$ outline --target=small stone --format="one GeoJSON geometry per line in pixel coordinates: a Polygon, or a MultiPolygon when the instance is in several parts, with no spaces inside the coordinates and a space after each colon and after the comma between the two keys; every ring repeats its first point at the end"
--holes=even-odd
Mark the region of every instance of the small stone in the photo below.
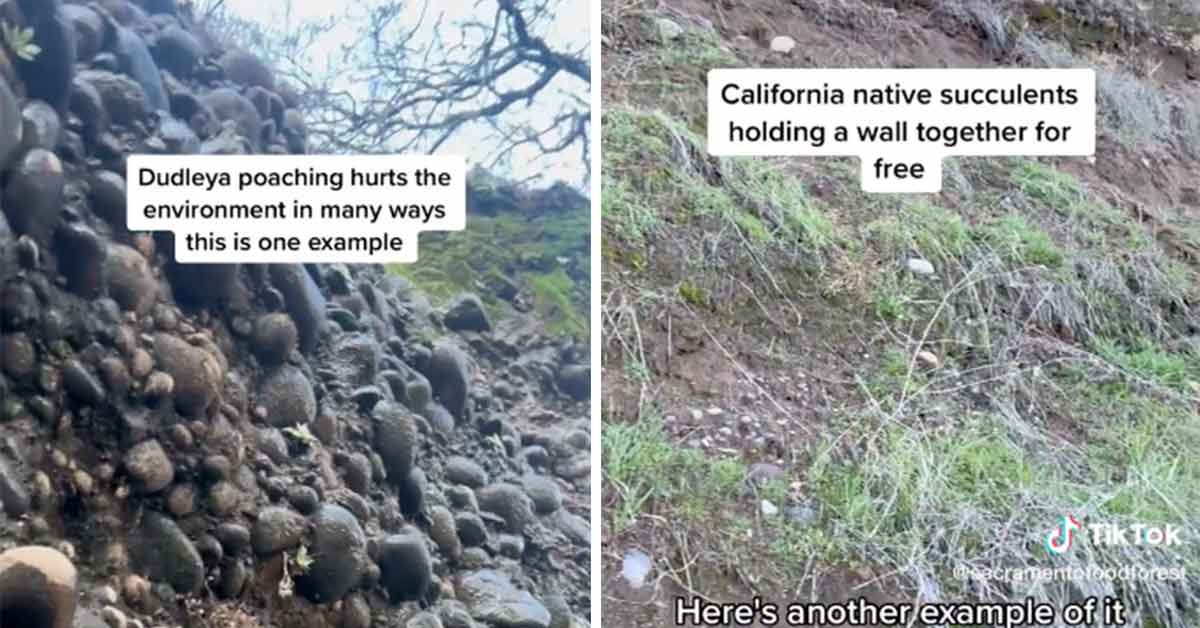
{"type": "Polygon", "coordinates": [[[195,511],[196,501],[196,491],[195,486],[189,483],[175,485],[169,492],[167,498],[167,507],[169,512],[176,518],[182,518],[191,514],[195,511]]]}
{"type": "Polygon", "coordinates": [[[99,94],[106,110],[114,121],[123,124],[130,124],[145,117],[149,110],[145,92],[137,82],[126,75],[100,70],[86,70],[78,74],[78,80],[92,85],[99,94]]]}
{"type": "Polygon", "coordinates": [[[375,448],[382,459],[390,482],[396,485],[404,482],[413,466],[416,452],[419,447],[417,440],[417,433],[413,418],[407,409],[398,404],[385,401],[375,405],[374,414],[376,420],[375,435],[375,448]]]}
{"type": "Polygon", "coordinates": [[[161,371],[157,371],[150,374],[145,385],[144,392],[147,397],[151,399],[162,399],[171,395],[174,389],[174,378],[168,374],[161,371]]]}
{"type": "Polygon", "coordinates": [[[571,398],[580,401],[589,399],[591,390],[591,371],[588,365],[573,365],[566,365],[560,370],[557,379],[558,388],[571,398]]]}
{"type": "Polygon", "coordinates": [[[660,17],[656,19],[656,26],[660,37],[664,42],[677,39],[683,35],[683,28],[675,22],[667,18],[660,17]]]}
{"type": "Polygon", "coordinates": [[[427,611],[421,611],[410,618],[405,624],[405,628],[444,628],[440,618],[436,615],[427,611]]]}
{"type": "Polygon", "coordinates": [[[28,235],[39,243],[47,243],[59,222],[63,207],[63,192],[66,181],[62,163],[56,154],[45,149],[35,148],[21,158],[9,178],[4,193],[4,210],[14,233],[28,235]]]}
{"type": "Polygon", "coordinates": [[[446,479],[451,482],[475,488],[480,488],[487,485],[489,481],[487,472],[475,461],[462,456],[452,456],[446,460],[444,470],[446,479]]]}
{"type": "Polygon", "coordinates": [[[906,269],[912,274],[920,276],[930,276],[934,274],[935,270],[933,264],[927,260],[920,258],[908,258],[905,262],[906,269]]]}
{"type": "Polygon", "coordinates": [[[523,536],[508,534],[500,534],[497,540],[497,545],[499,553],[504,556],[515,559],[520,559],[524,552],[525,544],[523,536]]]}
{"type": "Polygon", "coordinates": [[[325,504],[312,517],[314,530],[311,550],[314,560],[311,568],[296,580],[297,591],[312,601],[320,603],[340,600],[361,581],[363,569],[367,560],[365,549],[366,543],[365,535],[355,515],[341,506],[325,504]]]}
{"type": "Polygon", "coordinates": [[[142,525],[133,533],[138,542],[130,547],[137,570],[153,579],[170,585],[177,593],[190,594],[200,588],[204,582],[204,567],[202,559],[194,544],[173,520],[155,512],[148,512],[143,515],[142,525]]]}
{"type": "Polygon", "coordinates": [[[770,43],[770,49],[775,52],[785,54],[789,53],[796,47],[796,42],[792,37],[786,36],[775,36],[770,43]]]}
{"type": "Polygon", "coordinates": [[[507,576],[497,571],[483,569],[463,576],[458,590],[462,601],[467,605],[473,617],[489,625],[501,628],[550,628],[550,612],[527,591],[519,590],[507,576]]]}
{"type": "Polygon", "coordinates": [[[784,514],[792,525],[800,527],[807,527],[817,520],[818,511],[809,504],[798,504],[800,505],[789,506],[784,509],[784,514]]]}
{"type": "Polygon", "coordinates": [[[7,374],[15,380],[24,381],[33,377],[37,367],[37,354],[35,346],[29,336],[23,333],[12,334],[0,336],[0,370],[7,374]]]}
{"type": "Polygon", "coordinates": [[[95,590],[95,596],[97,600],[103,604],[110,605],[116,604],[119,600],[119,595],[114,587],[107,585],[102,585],[95,590]]]}
{"type": "Polygon", "coordinates": [[[342,608],[339,628],[370,628],[371,624],[371,611],[370,607],[364,598],[358,594],[353,594],[347,598],[342,608]]]}
{"type": "Polygon", "coordinates": [[[261,511],[251,531],[251,546],[255,553],[261,556],[269,555],[295,547],[299,545],[308,527],[308,522],[299,514],[289,509],[278,507],[267,507],[261,511]]]}
{"type": "Polygon", "coordinates": [[[267,412],[267,422],[272,426],[281,428],[311,422],[316,415],[317,404],[312,385],[302,371],[290,365],[285,365],[273,371],[260,385],[259,391],[267,412]]]}
{"type": "Polygon", "coordinates": [[[124,362],[116,356],[109,356],[100,361],[99,368],[101,376],[110,394],[115,401],[123,400],[128,394],[131,384],[130,375],[124,362]]]}
{"type": "Polygon", "coordinates": [[[383,399],[383,394],[380,388],[374,385],[367,385],[355,389],[351,394],[351,399],[362,413],[369,413],[379,401],[383,399]]]}
{"type": "Polygon", "coordinates": [[[535,511],[539,514],[549,514],[561,507],[561,493],[559,487],[553,480],[544,476],[530,474],[522,478],[522,485],[532,501],[535,511]]]}
{"type": "Polygon", "coordinates": [[[429,378],[436,400],[441,402],[457,421],[463,421],[467,415],[467,401],[470,397],[471,387],[470,361],[465,352],[450,342],[444,340],[437,343],[432,353],[429,369],[429,378]]]}
{"type": "Polygon", "coordinates": [[[219,525],[215,532],[215,536],[221,544],[226,555],[231,556],[240,554],[250,547],[251,541],[251,535],[249,530],[244,526],[237,523],[227,522],[219,525]]]}
{"type": "Polygon", "coordinates": [[[647,577],[652,569],[652,561],[650,556],[638,549],[631,549],[626,552],[623,558],[622,567],[622,575],[628,584],[635,589],[640,588],[645,585],[647,577]]]}
{"type": "Polygon", "coordinates": [[[152,371],[154,364],[153,358],[149,352],[144,349],[139,348],[134,351],[129,363],[130,371],[134,378],[139,379],[147,377],[152,371]]]}
{"type": "Polygon", "coordinates": [[[0,554],[0,616],[6,626],[11,618],[13,625],[20,625],[23,619],[29,627],[35,625],[47,628],[72,628],[76,605],[77,571],[70,558],[61,552],[48,547],[36,546],[25,546],[11,549],[0,554]]]}
{"type": "Polygon", "coordinates": [[[316,490],[312,487],[300,484],[294,484],[287,489],[287,498],[289,503],[299,512],[306,515],[314,513],[320,505],[320,498],[316,490]]]}
{"type": "Polygon", "coordinates": [[[125,600],[128,605],[135,608],[139,608],[144,607],[150,595],[151,584],[144,578],[135,574],[126,577],[122,583],[122,589],[125,600]]]}
{"type": "Polygon", "coordinates": [[[917,360],[929,368],[936,368],[940,365],[940,361],[936,355],[930,351],[926,350],[921,350],[916,355],[917,360]]]}
{"type": "Polygon", "coordinates": [[[101,617],[110,628],[126,628],[127,624],[127,619],[123,612],[113,606],[105,606],[102,610],[101,617]]]}
{"type": "Polygon", "coordinates": [[[423,535],[414,532],[393,535],[384,539],[380,547],[378,561],[381,571],[382,582],[392,602],[426,600],[433,575],[432,564],[423,535]]]}
{"type": "Polygon", "coordinates": [[[215,515],[219,517],[227,517],[231,515],[236,511],[241,499],[241,493],[232,482],[223,481],[215,484],[209,488],[208,502],[209,510],[215,515]]]}
{"type": "Polygon", "coordinates": [[[445,494],[450,503],[454,508],[471,512],[478,512],[478,507],[474,492],[471,488],[461,485],[452,485],[444,488],[445,494]]]}
{"type": "Polygon", "coordinates": [[[760,504],[760,511],[763,516],[772,517],[779,513],[779,509],[773,502],[763,499],[760,504]]]}
{"type": "Polygon", "coordinates": [[[144,492],[155,493],[167,487],[174,478],[174,468],[170,460],[157,440],[146,440],[132,447],[126,454],[124,460],[125,467],[132,477],[137,481],[144,492]]]}
{"type": "Polygon", "coordinates": [[[253,54],[244,50],[235,49],[227,52],[220,58],[218,62],[228,79],[246,86],[260,86],[268,90],[275,90],[275,74],[265,62],[253,54]]]}
{"type": "Polygon", "coordinates": [[[177,407],[182,414],[189,417],[199,416],[218,398],[223,378],[221,363],[216,357],[204,349],[194,346],[175,336],[164,333],[157,333],[153,339],[157,361],[174,380],[174,398],[177,407]]]}
{"type": "Polygon", "coordinates": [[[535,520],[532,501],[525,493],[522,488],[510,483],[500,483],[487,486],[475,492],[481,509],[496,514],[504,520],[508,530],[514,533],[521,533],[527,525],[535,520]]]}
{"type": "Polygon", "coordinates": [[[454,516],[448,509],[438,504],[430,508],[429,516],[430,522],[430,535],[444,555],[452,561],[456,561],[461,556],[462,548],[461,540],[458,535],[454,516]]]}
{"type": "Polygon", "coordinates": [[[458,296],[450,305],[444,317],[444,322],[447,328],[457,331],[474,331],[481,332],[491,330],[491,325],[481,300],[478,296],[472,293],[465,293],[458,296]]]}
{"type": "Polygon", "coordinates": [[[282,364],[297,346],[298,340],[298,332],[295,325],[287,314],[281,313],[270,313],[259,318],[254,327],[252,343],[255,354],[264,365],[271,366],[282,364]]]}
{"type": "Polygon", "coordinates": [[[486,527],[482,519],[478,514],[471,512],[461,512],[455,515],[455,522],[456,530],[460,540],[464,545],[469,547],[482,545],[486,542],[488,534],[486,527]]]}

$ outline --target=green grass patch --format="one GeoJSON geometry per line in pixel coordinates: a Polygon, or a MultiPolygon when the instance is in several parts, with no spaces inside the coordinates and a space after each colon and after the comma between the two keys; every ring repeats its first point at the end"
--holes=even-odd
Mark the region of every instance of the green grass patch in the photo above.
{"type": "Polygon", "coordinates": [[[1122,369],[1142,379],[1182,392],[1189,392],[1192,384],[1200,384],[1200,355],[1189,353],[1170,353],[1153,341],[1145,338],[1137,339],[1125,346],[1108,338],[1099,338],[1096,342],[1096,351],[1101,357],[1122,369]]]}
{"type": "Polygon", "coordinates": [[[989,245],[1011,263],[1020,266],[1042,265],[1056,270],[1064,264],[1066,257],[1065,251],[1055,243],[1049,234],[1030,223],[1021,214],[1011,213],[989,222],[978,228],[977,233],[979,239],[989,245]]]}
{"type": "Polygon", "coordinates": [[[785,243],[799,242],[817,253],[829,252],[845,243],[844,238],[824,209],[818,207],[808,195],[798,177],[790,176],[768,160],[753,158],[727,158],[720,161],[721,180],[742,207],[758,209],[757,214],[774,216],[777,226],[769,238],[785,243]]]}
{"type": "Polygon", "coordinates": [[[606,509],[606,515],[610,516],[615,530],[620,531],[634,523],[641,514],[648,512],[669,512],[692,524],[710,521],[724,509],[723,505],[736,498],[747,472],[745,464],[731,457],[716,457],[674,442],[666,435],[661,419],[649,416],[632,423],[604,422],[602,438],[602,461],[605,479],[614,490],[617,502],[606,509]]]}
{"type": "Polygon", "coordinates": [[[1087,203],[1087,194],[1076,178],[1069,174],[1037,161],[1021,159],[1012,175],[1012,181],[1030,199],[1061,212],[1070,212],[1087,203]]]}
{"type": "Polygon", "coordinates": [[[900,257],[912,252],[931,261],[943,262],[960,258],[967,253],[971,242],[970,230],[959,214],[946,208],[922,201],[905,204],[893,215],[880,218],[867,224],[865,230],[868,239],[883,254],[889,257],[900,257]]]}
{"type": "Polygon", "coordinates": [[[532,293],[535,309],[544,320],[548,321],[547,329],[552,335],[569,336],[579,339],[586,339],[590,333],[586,306],[581,310],[577,304],[578,297],[574,293],[577,288],[576,283],[560,268],[551,272],[529,273],[525,276],[532,293]]]}
{"type": "Polygon", "coordinates": [[[514,312],[510,303],[488,287],[508,280],[529,292],[552,333],[570,335],[584,341],[588,338],[590,251],[590,219],[586,206],[564,212],[549,212],[535,220],[508,213],[469,216],[465,230],[457,232],[430,232],[422,235],[420,257],[417,263],[389,265],[389,272],[405,277],[436,301],[445,301],[463,292],[475,292],[481,297],[490,315],[503,319],[514,312]]]}

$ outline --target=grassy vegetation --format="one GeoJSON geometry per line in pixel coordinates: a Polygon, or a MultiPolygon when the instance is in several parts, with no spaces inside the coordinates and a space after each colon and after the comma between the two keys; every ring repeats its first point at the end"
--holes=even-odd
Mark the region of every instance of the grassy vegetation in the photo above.
{"type": "Polygon", "coordinates": [[[466,229],[460,232],[431,232],[422,234],[418,263],[392,265],[388,270],[407,278],[436,300],[447,300],[464,291],[478,292],[490,315],[501,319],[514,313],[512,303],[497,294],[497,286],[511,283],[528,294],[535,309],[547,323],[547,329],[554,334],[569,335],[586,342],[588,336],[589,290],[589,217],[584,206],[575,211],[548,213],[533,219],[514,213],[500,213],[494,216],[472,215],[468,217],[466,229]]]}
{"type": "Polygon", "coordinates": [[[696,523],[711,515],[715,505],[736,498],[747,472],[743,463],[731,458],[711,459],[698,450],[679,447],[665,434],[661,419],[648,415],[641,421],[631,424],[606,424],[602,448],[602,457],[607,481],[617,488],[619,497],[609,515],[617,531],[623,530],[643,514],[658,509],[671,510],[688,522],[696,523]]]}

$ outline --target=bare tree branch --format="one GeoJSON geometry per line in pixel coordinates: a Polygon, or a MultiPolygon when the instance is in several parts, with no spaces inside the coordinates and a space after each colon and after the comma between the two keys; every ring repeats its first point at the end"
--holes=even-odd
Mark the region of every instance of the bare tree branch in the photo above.
{"type": "Polygon", "coordinates": [[[473,156],[491,167],[518,158],[550,159],[577,148],[585,166],[582,181],[589,177],[589,96],[591,76],[585,25],[579,27],[581,43],[570,49],[547,39],[563,0],[479,0],[473,12],[450,14],[428,0],[358,0],[342,19],[361,28],[358,39],[342,47],[339,55],[329,55],[324,68],[308,67],[315,38],[336,26],[334,22],[289,26],[282,32],[257,28],[250,39],[281,69],[280,74],[299,88],[307,116],[312,149],[326,152],[437,151],[464,137],[480,137],[486,154],[473,156]]]}

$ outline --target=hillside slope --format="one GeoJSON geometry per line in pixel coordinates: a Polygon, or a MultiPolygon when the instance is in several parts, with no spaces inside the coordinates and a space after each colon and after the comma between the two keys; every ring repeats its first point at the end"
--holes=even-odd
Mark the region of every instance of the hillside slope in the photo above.
{"type": "Polygon", "coordinates": [[[697,594],[715,601],[831,602],[855,598],[900,602],[1039,600],[1057,605],[1082,596],[1120,596],[1132,607],[1129,625],[1182,628],[1200,623],[1200,545],[1190,542],[1168,548],[1080,546],[1062,557],[1045,552],[1044,537],[1067,513],[1089,523],[1172,525],[1194,534],[1200,514],[1200,256],[1200,11],[1188,3],[1013,2],[829,0],[607,2],[603,21],[603,436],[605,625],[630,626],[670,620],[675,595],[697,594]],[[705,151],[705,72],[718,67],[1015,67],[1096,67],[1100,132],[1095,159],[964,158],[947,160],[943,193],[915,196],[863,194],[855,158],[713,158],[705,151]],[[976,568],[1090,567],[1175,570],[1173,579],[1069,578],[1064,582],[1016,582],[964,576],[976,568]],[[775,36],[792,37],[797,45],[785,54],[769,47],[775,36]],[[652,568],[641,587],[636,577],[645,554],[652,568]]]}
{"type": "MultiPolygon", "coordinates": [[[[0,625],[44,628],[178,626],[213,628],[272,626],[363,628],[516,625],[542,628],[586,625],[590,602],[588,349],[546,329],[554,322],[537,309],[499,316],[466,286],[435,305],[423,289],[379,266],[175,264],[172,233],[130,233],[126,228],[126,156],[132,153],[227,154],[307,152],[304,115],[289,86],[254,54],[214,43],[183,2],[156,0],[64,4],[54,0],[25,0],[0,4],[5,41],[0,51],[0,167],[3,171],[0,250],[0,625]]],[[[551,188],[498,196],[519,213],[554,207],[577,211],[578,202],[551,188]]],[[[423,251],[410,272],[439,263],[436,253],[423,251]]],[[[475,193],[467,210],[473,215],[488,210],[475,193]]]]}

